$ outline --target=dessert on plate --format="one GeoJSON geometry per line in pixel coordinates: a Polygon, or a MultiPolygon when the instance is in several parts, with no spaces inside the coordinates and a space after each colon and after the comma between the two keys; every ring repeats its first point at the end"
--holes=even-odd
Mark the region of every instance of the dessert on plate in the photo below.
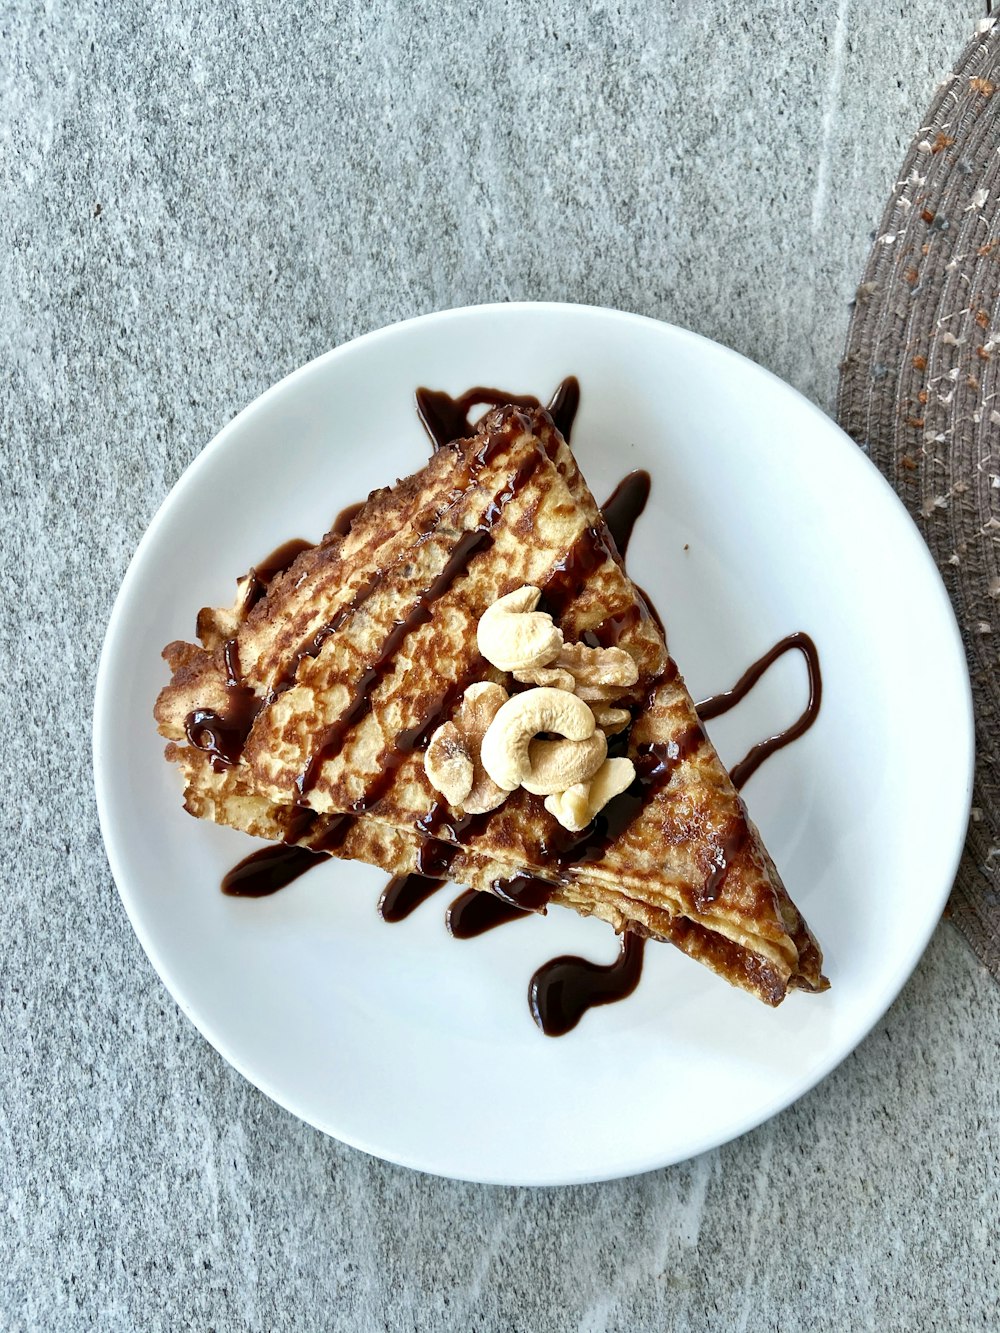
{"type": "Polygon", "coordinates": [[[173,675],[156,702],[155,717],[182,778],[189,812],[267,839],[375,864],[394,875],[450,879],[534,912],[554,903],[607,921],[617,932],[671,942],[731,982],[774,1006],[792,989],[825,990],[820,949],[786,891],[740,796],[707,736],[654,617],[630,578],[570,450],[545,410],[510,406],[488,412],[472,436],[442,447],[419,472],[370,496],[344,532],[341,524],[269,580],[250,574],[240,581],[234,606],[200,612],[197,643],[172,642],[163,652],[173,675]]]}

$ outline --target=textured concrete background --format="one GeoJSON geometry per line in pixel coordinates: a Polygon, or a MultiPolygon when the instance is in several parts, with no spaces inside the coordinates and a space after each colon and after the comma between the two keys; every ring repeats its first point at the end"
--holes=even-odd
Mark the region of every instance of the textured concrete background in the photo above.
{"type": "Polygon", "coordinates": [[[589,5],[372,3],[202,6],[23,2],[1,7],[0,414],[3,463],[0,636],[8,725],[3,728],[5,878],[0,933],[0,1325],[5,1328],[632,1330],[638,1329],[996,1328],[1000,992],[945,924],[900,1000],[860,1050],[800,1104],[742,1140],[678,1168],[598,1187],[530,1192],[442,1183],[362,1157],[293,1120],[233,1073],[180,1014],[148,965],[116,898],[97,829],[89,765],[89,718],[99,642],[126,563],[151,515],[183,467],[237,410],[288,370],[357,333],[424,310],[499,298],[554,298],[616,305],[682,323],[749,353],[829,408],[854,285],[907,140],[982,9],[974,0],[867,0],[589,5]]]}

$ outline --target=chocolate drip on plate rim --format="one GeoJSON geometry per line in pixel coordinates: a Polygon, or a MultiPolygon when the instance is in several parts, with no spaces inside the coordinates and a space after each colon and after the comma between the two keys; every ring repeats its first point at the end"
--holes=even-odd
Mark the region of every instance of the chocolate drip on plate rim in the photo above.
{"type": "Polygon", "coordinates": [[[491,892],[468,889],[458,895],[448,907],[445,920],[448,931],[456,939],[469,939],[477,937],[508,922],[530,919],[534,913],[509,901],[505,901],[491,892]]]}
{"type": "Polygon", "coordinates": [[[279,843],[262,849],[243,859],[224,876],[221,885],[222,892],[230,896],[255,897],[268,896],[283,888],[326,859],[322,854],[300,846],[292,846],[279,843]]]}
{"type": "Polygon", "coordinates": [[[576,1027],[585,1012],[593,1007],[623,1000],[634,992],[641,978],[645,939],[627,930],[621,937],[619,958],[607,965],[597,964],[578,956],[564,955],[553,959],[539,967],[531,978],[528,991],[529,1006],[535,1022],[546,1036],[562,1036],[576,1027]]]}
{"type": "Polygon", "coordinates": [[[381,895],[378,905],[378,913],[385,922],[396,922],[404,919],[426,900],[442,888],[445,883],[444,879],[416,874],[405,875],[392,878],[381,895]]]}

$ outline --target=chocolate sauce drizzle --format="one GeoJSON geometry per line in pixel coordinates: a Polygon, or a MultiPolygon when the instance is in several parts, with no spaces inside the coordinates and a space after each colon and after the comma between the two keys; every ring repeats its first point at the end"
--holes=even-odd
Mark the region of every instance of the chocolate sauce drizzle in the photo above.
{"type": "Polygon", "coordinates": [[[224,876],[221,887],[226,895],[258,898],[269,895],[283,888],[326,859],[324,855],[305,847],[279,844],[263,848],[243,859],[224,876]]]}
{"type": "Polygon", "coordinates": [[[289,660],[283,671],[277,678],[273,687],[273,694],[277,695],[283,693],[295,684],[299,666],[304,659],[317,657],[327,639],[333,635],[341,626],[373,593],[377,585],[377,576],[372,576],[357,588],[352,599],[340,608],[331,620],[322,626],[309,638],[303,642],[289,660]]]}
{"type": "Polygon", "coordinates": [[[517,911],[535,913],[544,911],[551,899],[558,884],[526,873],[512,877],[494,879],[491,884],[491,890],[499,900],[517,911]]]}
{"type": "Polygon", "coordinates": [[[614,552],[608,543],[610,535],[604,527],[593,526],[584,530],[561,561],[557,562],[545,584],[540,608],[559,620],[580,594],[592,575],[614,552]]]}
{"type": "Polygon", "coordinates": [[[464,940],[476,937],[509,922],[528,919],[533,915],[532,911],[504,900],[490,892],[468,889],[457,896],[448,907],[445,920],[448,931],[454,938],[464,940]]]}
{"type": "Polygon", "coordinates": [[[651,489],[651,476],[646,470],[636,470],[625,476],[602,506],[602,513],[605,523],[613,538],[619,554],[624,562],[635,524],[645,509],[651,489]]]}
{"type": "Polygon", "coordinates": [[[197,709],[189,713],[185,720],[185,733],[190,744],[208,753],[211,758],[213,769],[220,771],[237,763],[243,751],[247,737],[262,704],[252,689],[242,684],[236,639],[230,639],[223,646],[223,659],[226,675],[226,703],[224,711],[197,709]]]}
{"type": "Polygon", "coordinates": [[[729,821],[720,838],[716,842],[713,853],[714,864],[703,885],[695,894],[697,906],[702,907],[715,901],[719,896],[730,869],[749,842],[750,838],[749,825],[745,810],[741,809],[741,813],[729,821]]]}
{"type": "Polygon", "coordinates": [[[782,639],[749,667],[731,689],[706,699],[697,705],[698,716],[704,721],[723,715],[742,701],[774,662],[789,651],[800,651],[805,659],[808,674],[809,696],[807,706],[797,720],[788,727],[758,743],[731,771],[731,779],[739,791],[768,757],[800,737],[812,726],[818,716],[822,700],[822,679],[818,651],[812,638],[804,632],[796,632],[782,639]]]}
{"type": "Polygon", "coordinates": [[[280,574],[284,573],[304,551],[311,549],[313,544],[303,538],[289,540],[278,547],[250,569],[247,576],[251,582],[248,589],[246,610],[248,611],[262,599],[272,581],[280,574]]]}
{"type": "Polygon", "coordinates": [[[634,992],[641,977],[645,939],[627,930],[621,937],[619,958],[609,965],[600,965],[578,956],[566,955],[555,958],[544,964],[532,975],[528,991],[529,1006],[536,1025],[548,1036],[562,1036],[576,1027],[585,1012],[593,1007],[623,1000],[634,992]]]}
{"type": "Polygon", "coordinates": [[[391,923],[401,921],[407,917],[419,906],[436,892],[442,888],[445,881],[440,878],[411,874],[391,879],[381,895],[378,905],[378,913],[384,921],[391,923]]]}
{"type": "Polygon", "coordinates": [[[547,405],[546,409],[554,424],[566,443],[570,443],[572,431],[580,404],[580,386],[576,376],[568,376],[561,381],[547,405]]]}
{"type": "Polygon", "coordinates": [[[343,536],[348,534],[354,519],[364,507],[366,501],[358,501],[347,505],[337,514],[331,527],[331,532],[343,536]]]}
{"type": "MultiPolygon", "coordinates": [[[[415,399],[418,416],[430,439],[433,453],[458,440],[469,438],[476,433],[477,423],[469,419],[470,410],[475,406],[492,407],[512,406],[530,410],[541,407],[540,401],[532,395],[517,395],[486,386],[476,386],[455,398],[444,392],[423,387],[417,389],[415,399]]],[[[560,383],[546,409],[565,441],[569,442],[580,399],[579,383],[575,376],[569,376],[560,383]]]]}
{"type": "MultiPolygon", "coordinates": [[[[552,897],[577,866],[598,861],[705,740],[703,728],[695,723],[669,744],[641,744],[634,753],[635,781],[578,834],[558,828],[539,852],[551,869],[551,879],[524,874],[493,881],[490,893],[470,889],[458,894],[446,911],[446,925],[455,939],[471,939],[501,925],[544,911],[552,897]]],[[[480,678],[482,661],[441,693],[418,724],[397,735],[380,771],[348,813],[323,817],[302,804],[294,812],[282,844],[250,855],[224,877],[223,891],[240,896],[262,896],[280,889],[342,846],[358,815],[371,808],[386,794],[403,762],[453,710],[471,679],[480,678]]],[[[472,557],[492,545],[491,528],[539,462],[535,454],[491,503],[480,525],[461,538],[444,569],[389,632],[376,659],[363,674],[344,713],[326,732],[297,784],[301,797],[313,788],[323,763],[339,753],[349,733],[371,709],[371,694],[389,672],[404,638],[431,618],[431,605],[465,572],[472,557]]],[[[563,1035],[574,1028],[588,1008],[624,999],[634,991],[641,976],[645,939],[625,931],[618,960],[606,967],[572,955],[555,958],[535,971],[529,986],[529,1005],[535,1022],[547,1036],[563,1035]]],[[[652,479],[646,471],[635,471],[624,477],[602,508],[603,523],[586,530],[554,571],[544,590],[543,608],[558,619],[575,600],[596,568],[610,555],[624,559],[636,523],[648,501],[652,479]]],[[[378,903],[379,914],[387,923],[403,920],[444,885],[455,857],[487,824],[491,815],[457,816],[439,801],[416,824],[422,836],[413,873],[390,880],[378,903]]],[[[758,743],[732,771],[733,784],[740,789],[765,759],[809,730],[819,711],[823,691],[817,650],[808,634],[790,634],[749,668],[732,689],[698,704],[701,721],[719,716],[740,702],[779,656],[794,649],[803,653],[808,667],[810,693],[807,708],[791,727],[758,743]]],[[[188,717],[188,738],[212,755],[214,766],[236,763],[261,702],[242,684],[234,640],[224,648],[229,696],[225,716],[203,710],[188,717]]],[[[435,451],[475,434],[476,424],[468,418],[474,406],[538,409],[539,399],[479,385],[456,398],[424,387],[416,391],[417,411],[435,451]]],[[[697,898],[704,905],[718,898],[730,868],[749,842],[749,827],[743,809],[716,841],[712,864],[697,898]]],[[[374,578],[297,652],[274,692],[292,685],[302,657],[317,655],[323,644],[374,590],[374,578]]],[[[647,615],[663,627],[652,601],[641,593],[642,602],[584,635],[590,646],[614,646],[647,615]]],[[[560,384],[546,410],[568,442],[579,405],[579,382],[571,376],[560,384]]],[[[309,544],[289,542],[252,571],[254,601],[265,594],[267,584],[309,544]]],[[[473,470],[489,463],[505,442],[500,432],[486,440],[471,464],[473,470]]],[[[332,530],[345,535],[362,504],[347,506],[336,518],[332,530]]],[[[662,680],[675,678],[678,668],[670,658],[662,680]]],[[[625,732],[616,742],[620,750],[629,740],[625,732]]]]}

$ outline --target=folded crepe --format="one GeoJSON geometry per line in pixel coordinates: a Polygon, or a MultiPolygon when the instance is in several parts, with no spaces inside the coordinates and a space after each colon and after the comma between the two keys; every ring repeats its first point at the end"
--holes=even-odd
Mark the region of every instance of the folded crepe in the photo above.
{"type": "Polygon", "coordinates": [[[418,473],[371,495],[345,533],[334,530],[265,585],[251,574],[240,582],[234,607],[200,612],[199,644],[171,643],[164,652],[173,676],[156,703],[155,717],[185,781],[185,806],[191,813],[265,837],[376,864],[396,876],[414,873],[449,878],[537,911],[554,902],[607,921],[616,929],[671,942],[733,983],[775,1006],[790,987],[825,990],[820,949],[786,891],[736,790],[705,732],[655,619],[625,572],[603,518],[564,441],[545,411],[510,407],[488,413],[473,437],[439,450],[418,473]],[[567,642],[623,648],[635,661],[639,678],[613,701],[634,719],[610,747],[635,763],[636,780],[581,832],[569,832],[546,810],[542,798],[518,788],[494,811],[473,815],[448,804],[427,778],[423,755],[434,731],[453,716],[468,685],[487,680],[511,687],[511,678],[488,663],[477,650],[477,622],[498,599],[528,584],[535,586],[567,642]]]}

